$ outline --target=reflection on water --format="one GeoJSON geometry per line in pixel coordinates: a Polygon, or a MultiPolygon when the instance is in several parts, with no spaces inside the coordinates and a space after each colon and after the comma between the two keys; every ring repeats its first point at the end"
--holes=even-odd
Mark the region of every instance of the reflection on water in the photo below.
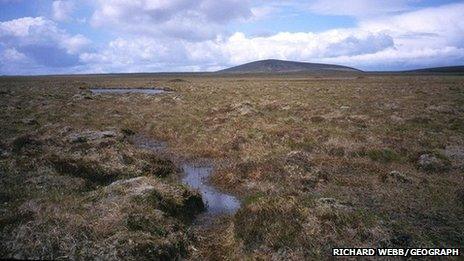
{"type": "Polygon", "coordinates": [[[133,93],[144,94],[154,95],[159,94],[166,92],[165,90],[159,89],[138,88],[93,88],[89,90],[94,94],[129,94],[133,93]]]}
{"type": "MultiPolygon", "coordinates": [[[[208,179],[214,168],[210,166],[199,166],[192,164],[186,164],[182,165],[185,175],[181,181],[193,189],[198,189],[202,195],[203,201],[207,207],[207,214],[213,214],[211,216],[219,214],[234,214],[240,207],[240,201],[233,196],[223,193],[212,186],[208,184],[208,179]]],[[[142,134],[134,134],[129,139],[132,144],[139,148],[151,151],[155,153],[161,152],[165,150],[167,146],[166,142],[162,142],[154,140],[142,134]]]]}
{"type": "Polygon", "coordinates": [[[240,207],[240,203],[238,199],[230,195],[223,193],[211,186],[207,184],[208,178],[213,171],[213,167],[200,167],[188,164],[184,164],[183,168],[185,175],[182,181],[186,184],[192,188],[197,189],[201,192],[204,202],[207,206],[207,212],[214,214],[232,214],[236,212],[240,207]]]}

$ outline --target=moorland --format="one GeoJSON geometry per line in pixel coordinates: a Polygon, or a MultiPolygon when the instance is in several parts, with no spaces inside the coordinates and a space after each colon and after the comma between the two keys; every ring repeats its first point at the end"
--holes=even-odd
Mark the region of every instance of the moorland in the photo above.
{"type": "Polygon", "coordinates": [[[464,77],[459,75],[425,74],[294,74],[278,75],[166,74],[0,77],[0,257],[38,259],[200,259],[290,259],[329,258],[333,247],[459,247],[464,240],[464,77]],[[205,162],[215,165],[209,182],[219,189],[240,199],[241,207],[235,214],[217,216],[206,226],[195,221],[205,208],[200,193],[181,183],[183,162],[205,162]],[[160,87],[170,91],[157,95],[132,94],[124,95],[91,94],[90,87],[108,88],[113,86],[132,88],[160,87]],[[133,137],[137,135],[167,143],[166,150],[158,152],[136,146],[133,137]]]}

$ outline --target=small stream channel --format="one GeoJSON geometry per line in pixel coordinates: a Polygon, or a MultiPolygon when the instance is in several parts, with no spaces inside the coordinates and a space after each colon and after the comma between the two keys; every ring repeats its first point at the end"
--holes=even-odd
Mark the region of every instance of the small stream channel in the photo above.
{"type": "MultiPolygon", "coordinates": [[[[190,163],[184,163],[182,167],[184,174],[182,182],[190,187],[190,188],[198,190],[201,194],[204,202],[207,207],[206,214],[214,215],[225,214],[234,214],[240,207],[240,202],[236,197],[222,192],[209,183],[209,178],[215,168],[211,165],[198,165],[190,163]]],[[[165,90],[153,88],[116,88],[92,88],[90,89],[93,94],[128,94],[135,93],[153,95],[161,94],[167,92],[165,90]]],[[[153,152],[158,153],[166,149],[168,145],[164,142],[160,142],[140,134],[134,134],[130,139],[134,145],[142,149],[149,150],[153,152]]]]}
{"type": "Polygon", "coordinates": [[[214,215],[225,214],[234,214],[240,207],[240,201],[233,196],[223,193],[217,189],[208,182],[210,176],[213,172],[214,168],[211,166],[197,166],[193,164],[183,164],[183,171],[185,175],[182,182],[192,188],[199,190],[202,195],[203,201],[207,207],[207,212],[214,215]]]}
{"type": "MultiPolygon", "coordinates": [[[[183,163],[182,168],[184,175],[182,179],[182,182],[191,188],[197,190],[201,193],[203,201],[207,207],[206,214],[213,216],[215,215],[230,214],[234,214],[240,207],[240,202],[236,197],[222,192],[209,183],[209,179],[214,170],[214,166],[206,164],[201,165],[190,163],[183,163]]],[[[167,148],[167,143],[156,141],[140,134],[135,134],[130,139],[133,144],[137,147],[157,153],[161,152],[167,148]]]]}

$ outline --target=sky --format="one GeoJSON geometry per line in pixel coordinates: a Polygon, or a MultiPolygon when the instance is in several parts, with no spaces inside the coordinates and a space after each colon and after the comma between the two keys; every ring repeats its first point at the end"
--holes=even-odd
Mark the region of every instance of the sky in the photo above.
{"type": "Polygon", "coordinates": [[[98,73],[212,71],[257,60],[268,59],[278,59],[322,63],[342,64],[364,70],[404,70],[427,67],[464,65],[464,1],[438,0],[272,0],[42,0],[0,0],[0,75],[18,75],[98,73]]]}

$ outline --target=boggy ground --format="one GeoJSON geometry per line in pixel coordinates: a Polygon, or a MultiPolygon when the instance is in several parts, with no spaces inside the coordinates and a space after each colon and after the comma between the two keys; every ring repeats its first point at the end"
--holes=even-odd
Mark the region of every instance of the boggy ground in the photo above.
{"type": "Polygon", "coordinates": [[[336,78],[332,76],[255,76],[241,77],[177,75],[114,75],[110,76],[88,76],[0,78],[1,123],[0,198],[1,257],[60,259],[97,257],[106,259],[175,258],[200,259],[292,259],[329,258],[333,247],[420,247],[460,247],[464,236],[464,173],[464,80],[463,76],[401,75],[371,75],[336,78]],[[212,181],[215,185],[241,198],[243,207],[232,217],[218,217],[210,227],[194,226],[191,222],[203,207],[198,194],[179,183],[178,160],[206,159],[217,163],[212,181]],[[165,87],[174,91],[157,96],[135,95],[91,95],[88,90],[92,86],[165,87]],[[134,146],[129,139],[135,132],[168,143],[167,153],[161,154],[134,146]]]}

